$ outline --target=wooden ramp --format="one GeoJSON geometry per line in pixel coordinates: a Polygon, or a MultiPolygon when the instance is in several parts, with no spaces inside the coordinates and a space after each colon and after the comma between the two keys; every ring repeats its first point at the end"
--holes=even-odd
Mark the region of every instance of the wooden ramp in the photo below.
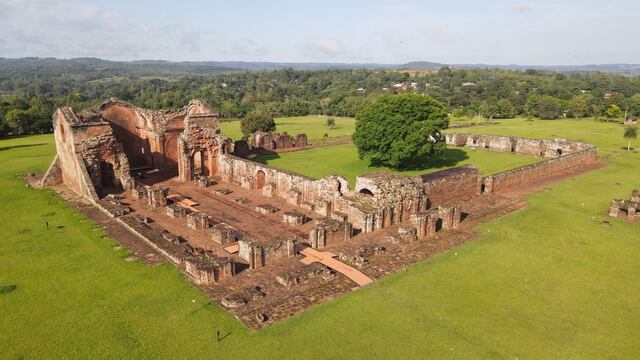
{"type": "Polygon", "coordinates": [[[336,271],[343,274],[360,286],[364,286],[374,282],[371,278],[355,268],[333,258],[337,255],[330,252],[321,252],[310,247],[307,247],[299,252],[307,257],[300,260],[307,265],[315,262],[319,262],[336,271]]]}

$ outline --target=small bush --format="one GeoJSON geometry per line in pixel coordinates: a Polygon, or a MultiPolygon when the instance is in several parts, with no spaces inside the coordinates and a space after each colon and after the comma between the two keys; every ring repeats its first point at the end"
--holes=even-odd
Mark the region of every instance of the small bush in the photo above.
{"type": "Polygon", "coordinates": [[[17,287],[18,286],[12,284],[10,285],[4,285],[0,286],[0,295],[7,294],[13,292],[17,287]]]}

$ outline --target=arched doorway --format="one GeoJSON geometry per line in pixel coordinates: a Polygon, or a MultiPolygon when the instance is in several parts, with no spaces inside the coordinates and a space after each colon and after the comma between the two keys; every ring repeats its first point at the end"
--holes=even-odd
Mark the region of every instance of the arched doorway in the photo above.
{"type": "Polygon", "coordinates": [[[373,196],[373,193],[369,190],[365,188],[364,188],[360,190],[359,193],[367,196],[373,196]]]}
{"type": "Polygon", "coordinates": [[[265,185],[266,180],[266,176],[264,172],[261,170],[259,170],[256,174],[256,189],[262,189],[265,185]]]}

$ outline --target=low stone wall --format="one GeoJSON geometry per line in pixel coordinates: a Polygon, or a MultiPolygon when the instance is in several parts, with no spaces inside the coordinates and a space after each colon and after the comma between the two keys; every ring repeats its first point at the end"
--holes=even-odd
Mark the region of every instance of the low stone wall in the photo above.
{"type": "Polygon", "coordinates": [[[533,182],[541,179],[575,167],[597,163],[597,148],[589,149],[551,159],[509,170],[489,176],[483,177],[483,192],[487,193],[499,191],[533,182]]]}
{"type": "Polygon", "coordinates": [[[500,152],[511,152],[523,155],[530,155],[551,158],[567,155],[589,149],[594,148],[591,144],[563,139],[558,138],[553,140],[545,139],[535,139],[509,136],[489,135],[455,134],[446,134],[446,143],[449,145],[483,149],[500,152]]]}
{"type": "Polygon", "coordinates": [[[452,134],[446,134],[447,145],[485,149],[492,151],[517,153],[517,154],[542,157],[547,159],[534,164],[528,165],[487,176],[482,179],[481,191],[486,193],[498,191],[518,186],[545,178],[571,168],[597,163],[597,148],[590,144],[563,139],[556,139],[552,140],[490,135],[452,134]]]}
{"type": "Polygon", "coordinates": [[[261,190],[266,197],[279,197],[296,206],[300,206],[304,203],[312,204],[315,211],[320,213],[326,211],[327,203],[330,208],[333,200],[341,196],[343,191],[348,191],[348,184],[346,179],[336,176],[329,176],[319,179],[315,179],[298,174],[279,169],[228,154],[220,155],[219,176],[225,181],[236,184],[244,188],[261,190]]]}

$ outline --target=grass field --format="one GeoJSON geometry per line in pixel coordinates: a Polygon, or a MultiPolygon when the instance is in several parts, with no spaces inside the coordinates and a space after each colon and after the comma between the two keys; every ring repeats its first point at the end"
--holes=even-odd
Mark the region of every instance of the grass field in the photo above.
{"type": "Polygon", "coordinates": [[[623,151],[622,127],[616,124],[564,121],[511,121],[472,131],[551,138],[558,135],[599,145],[606,167],[526,196],[529,207],[477,228],[480,238],[366,287],[259,332],[251,332],[185,282],[180,272],[167,264],[150,268],[139,262],[125,262],[126,251],[114,248],[116,241],[102,237],[102,232],[47,190],[30,190],[13,174],[45,169],[54,152],[51,136],[38,136],[0,141],[0,279],[0,358],[142,358],[153,359],[186,358],[197,359],[248,358],[253,359],[308,358],[499,359],[636,359],[640,357],[640,339],[637,334],[640,317],[640,226],[613,220],[610,227],[600,225],[611,198],[627,197],[634,187],[640,187],[640,153],[623,151]],[[216,328],[226,337],[219,343],[214,342],[216,328]],[[45,230],[44,221],[48,220],[51,230],[45,230]],[[15,284],[15,290],[1,287],[15,284]]]}
{"type": "MultiPolygon", "coordinates": [[[[317,178],[332,174],[339,175],[347,178],[351,187],[355,186],[355,176],[377,172],[398,172],[389,168],[370,166],[369,162],[358,158],[357,151],[353,143],[333,146],[316,148],[302,151],[263,155],[253,160],[257,161],[312,177],[317,178]]],[[[413,175],[422,174],[465,164],[472,164],[480,169],[485,174],[491,174],[540,161],[537,157],[462,148],[448,148],[442,158],[433,161],[420,164],[410,170],[405,170],[400,173],[407,175],[413,175]]]]}
{"type": "MultiPolygon", "coordinates": [[[[325,132],[330,137],[348,136],[352,134],[355,129],[355,122],[354,118],[344,117],[334,117],[336,124],[331,130],[326,125],[327,116],[315,115],[292,117],[279,118],[275,118],[277,132],[286,132],[291,135],[294,136],[300,133],[306,133],[309,140],[316,140],[323,139],[325,132]]],[[[221,121],[221,129],[223,134],[235,140],[242,138],[242,134],[240,130],[240,120],[221,121]]]]}

